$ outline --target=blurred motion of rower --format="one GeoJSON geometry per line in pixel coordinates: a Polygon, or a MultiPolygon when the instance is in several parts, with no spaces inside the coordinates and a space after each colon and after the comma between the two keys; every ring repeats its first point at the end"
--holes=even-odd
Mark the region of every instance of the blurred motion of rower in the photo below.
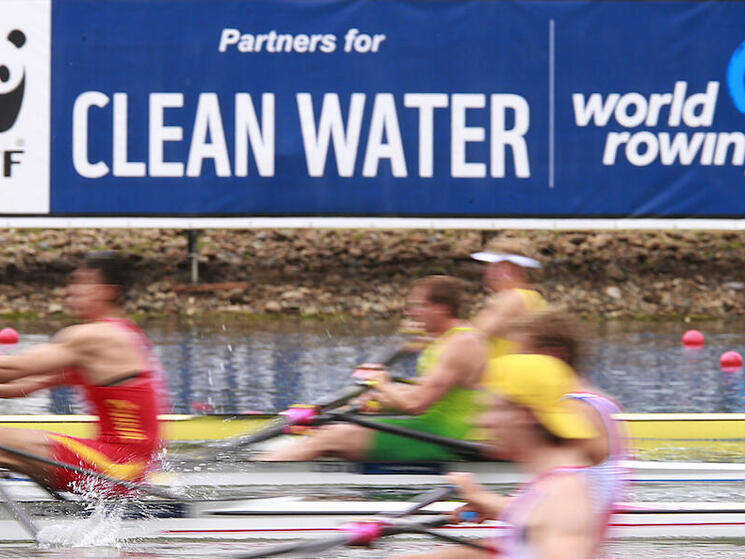
{"type": "MultiPolygon", "coordinates": [[[[462,307],[462,283],[455,278],[444,276],[429,276],[414,282],[407,301],[407,311],[412,320],[421,325],[434,339],[419,356],[417,367],[419,377],[417,383],[409,385],[392,382],[388,372],[383,370],[369,372],[368,378],[378,384],[365,396],[365,402],[374,402],[382,410],[407,414],[412,417],[374,419],[378,422],[457,439],[466,439],[471,429],[475,407],[474,401],[485,367],[486,346],[483,334],[459,317],[462,307]]],[[[458,458],[454,452],[442,446],[397,435],[380,432],[356,425],[338,424],[320,428],[310,436],[260,457],[265,460],[310,460],[327,454],[357,460],[400,461],[450,460],[458,458]]]]}
{"type": "MultiPolygon", "coordinates": [[[[545,310],[528,313],[512,325],[511,337],[518,345],[520,353],[545,355],[560,361],[555,366],[566,366],[579,376],[579,386],[565,397],[575,402],[595,427],[598,436],[579,441],[593,467],[591,473],[601,500],[600,506],[607,508],[625,499],[628,473],[623,463],[632,458],[629,446],[631,435],[625,423],[617,417],[624,412],[619,404],[610,396],[591,384],[583,374],[580,362],[584,352],[580,327],[577,321],[568,313],[549,306],[545,310]]],[[[497,382],[491,376],[499,377],[498,367],[491,367],[487,373],[486,382],[497,382]]]]}
{"type": "Polygon", "coordinates": [[[411,559],[464,559],[501,556],[506,559],[591,559],[603,541],[610,518],[611,508],[599,495],[583,442],[597,436],[596,429],[579,407],[565,395],[579,389],[579,381],[569,366],[554,357],[538,354],[512,354],[492,360],[489,372],[495,372],[488,385],[492,395],[480,423],[487,435],[494,457],[515,461],[520,470],[535,477],[510,497],[491,493],[479,484],[472,474],[458,473],[448,475],[446,479],[457,487],[466,504],[455,512],[455,521],[461,519],[464,512],[476,513],[477,521],[500,520],[503,524],[490,540],[479,542],[495,548],[495,552],[463,546],[445,548],[431,553],[407,556],[411,559]]]}
{"type": "Polygon", "coordinates": [[[488,243],[484,249],[471,255],[476,260],[486,263],[483,274],[484,286],[492,292],[484,306],[472,319],[473,324],[488,336],[490,344],[490,357],[495,358],[515,351],[515,343],[509,340],[510,324],[524,313],[544,308],[546,303],[543,297],[533,286],[530,276],[530,269],[541,269],[541,264],[533,257],[530,245],[522,239],[498,238],[488,243]]]}
{"type": "MultiPolygon", "coordinates": [[[[98,416],[98,434],[93,440],[35,430],[0,428],[0,444],[45,458],[92,470],[126,481],[141,481],[161,448],[161,436],[157,413],[164,411],[167,398],[162,368],[146,336],[137,326],[122,315],[121,302],[127,283],[127,266],[123,257],[115,252],[90,252],[72,275],[67,290],[67,302],[73,314],[85,322],[60,330],[51,341],[14,356],[0,356],[0,398],[22,397],[40,389],[66,385],[79,387],[92,412],[98,416]]],[[[46,486],[59,490],[87,490],[90,482],[83,475],[0,450],[0,466],[24,473],[46,486]]]]}

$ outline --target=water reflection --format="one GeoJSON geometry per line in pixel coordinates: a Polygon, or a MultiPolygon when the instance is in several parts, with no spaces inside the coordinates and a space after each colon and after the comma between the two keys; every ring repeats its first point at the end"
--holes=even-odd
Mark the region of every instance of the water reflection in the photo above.
{"type": "MultiPolygon", "coordinates": [[[[226,413],[281,410],[294,403],[310,403],[346,385],[355,364],[379,357],[400,342],[394,324],[345,322],[315,324],[286,321],[257,324],[183,324],[175,322],[143,324],[169,374],[174,413],[212,411],[226,413]]],[[[719,369],[719,357],[726,350],[743,352],[740,323],[717,323],[696,325],[706,334],[707,345],[695,351],[682,347],[680,337],[691,325],[680,323],[612,323],[590,323],[589,357],[583,367],[594,383],[614,395],[629,412],[745,412],[745,376],[744,372],[726,373],[719,369]]],[[[59,389],[16,401],[0,401],[0,413],[75,413],[83,411],[71,389],[59,389]]],[[[24,323],[14,325],[21,334],[21,348],[44,341],[49,333],[60,326],[24,323]]],[[[394,370],[396,374],[412,374],[414,363],[410,360],[394,370]]]]}
{"type": "Polygon", "coordinates": [[[742,329],[738,324],[711,324],[707,333],[707,345],[699,350],[682,347],[680,336],[685,329],[683,324],[650,324],[647,331],[640,330],[644,325],[632,324],[620,325],[601,325],[596,331],[591,343],[592,357],[584,364],[589,376],[600,386],[613,394],[629,412],[745,412],[745,387],[742,372],[728,373],[720,370],[719,357],[723,352],[733,349],[743,352],[741,337],[730,332],[742,329]]]}

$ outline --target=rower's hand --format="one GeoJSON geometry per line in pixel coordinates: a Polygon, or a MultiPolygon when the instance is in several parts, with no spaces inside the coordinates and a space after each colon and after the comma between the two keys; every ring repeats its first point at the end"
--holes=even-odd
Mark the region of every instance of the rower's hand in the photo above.
{"type": "Polygon", "coordinates": [[[388,372],[381,365],[374,369],[368,365],[364,370],[364,377],[356,374],[362,369],[358,368],[354,375],[368,383],[372,388],[354,400],[353,404],[363,413],[376,413],[382,410],[386,403],[385,392],[375,389],[391,383],[391,378],[388,372]]]}
{"type": "Polygon", "coordinates": [[[360,396],[353,401],[353,405],[362,413],[379,413],[382,409],[381,400],[383,396],[382,394],[374,390],[370,390],[360,396]]]}
{"type": "Polygon", "coordinates": [[[475,509],[472,505],[466,504],[452,511],[450,514],[452,524],[456,524],[466,522],[479,524],[489,519],[488,518],[475,509]]]}
{"type": "Polygon", "coordinates": [[[373,370],[368,370],[366,376],[364,380],[371,383],[373,386],[373,388],[380,385],[392,382],[391,377],[388,371],[383,368],[373,370]]]}
{"type": "Polygon", "coordinates": [[[454,472],[445,476],[446,481],[458,488],[458,494],[468,503],[452,512],[457,522],[463,521],[461,514],[465,512],[476,513],[476,519],[468,521],[482,522],[486,520],[492,520],[497,518],[501,512],[507,499],[506,497],[489,492],[481,485],[477,482],[475,477],[472,473],[454,472]]]}

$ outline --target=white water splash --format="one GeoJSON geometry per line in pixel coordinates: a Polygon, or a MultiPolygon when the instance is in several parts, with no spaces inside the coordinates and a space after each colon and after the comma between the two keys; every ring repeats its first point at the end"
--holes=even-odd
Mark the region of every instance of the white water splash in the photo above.
{"type": "Polygon", "coordinates": [[[56,547],[114,547],[119,548],[119,537],[121,532],[122,520],[121,511],[102,500],[95,504],[90,516],[82,518],[62,519],[57,523],[42,527],[37,535],[38,542],[43,546],[56,547]]]}
{"type": "Polygon", "coordinates": [[[135,508],[138,502],[130,498],[124,499],[107,494],[106,488],[111,488],[97,479],[90,478],[74,483],[74,492],[82,496],[86,504],[81,515],[59,519],[42,526],[37,535],[37,540],[42,547],[57,548],[61,547],[74,548],[84,548],[89,547],[123,549],[123,540],[131,538],[132,534],[125,530],[125,514],[134,504],[135,508]]]}

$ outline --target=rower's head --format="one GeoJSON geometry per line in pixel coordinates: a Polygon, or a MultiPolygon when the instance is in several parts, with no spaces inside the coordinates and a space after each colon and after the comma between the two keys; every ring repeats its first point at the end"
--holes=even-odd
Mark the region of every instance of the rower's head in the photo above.
{"type": "Polygon", "coordinates": [[[470,256],[476,260],[487,263],[484,269],[484,284],[488,289],[496,292],[502,290],[522,286],[530,283],[528,270],[541,268],[540,263],[534,258],[533,251],[529,243],[523,239],[513,238],[498,238],[489,242],[482,251],[474,253],[470,256]]]}
{"type": "Polygon", "coordinates": [[[420,324],[426,330],[431,333],[439,333],[449,328],[452,320],[459,318],[463,310],[463,283],[459,279],[448,276],[435,275],[422,278],[414,282],[407,300],[407,314],[415,322],[420,324]]]}
{"type": "Polygon", "coordinates": [[[95,319],[108,313],[119,306],[127,284],[127,267],[124,259],[117,251],[95,251],[87,254],[81,264],[72,274],[67,289],[67,302],[73,313],[81,318],[90,319],[95,319]]]}
{"type": "Polygon", "coordinates": [[[565,395],[579,389],[579,380],[573,370],[563,361],[547,355],[529,354],[512,354],[492,360],[486,386],[492,398],[480,424],[486,429],[498,455],[505,459],[521,460],[536,448],[542,446],[569,446],[580,440],[597,437],[597,431],[576,402],[565,395]]]}
{"type": "Polygon", "coordinates": [[[579,324],[572,316],[559,309],[550,307],[545,309],[526,313],[512,323],[510,327],[510,337],[520,345],[520,353],[549,355],[562,360],[576,370],[583,354],[581,331],[579,324]]]}

